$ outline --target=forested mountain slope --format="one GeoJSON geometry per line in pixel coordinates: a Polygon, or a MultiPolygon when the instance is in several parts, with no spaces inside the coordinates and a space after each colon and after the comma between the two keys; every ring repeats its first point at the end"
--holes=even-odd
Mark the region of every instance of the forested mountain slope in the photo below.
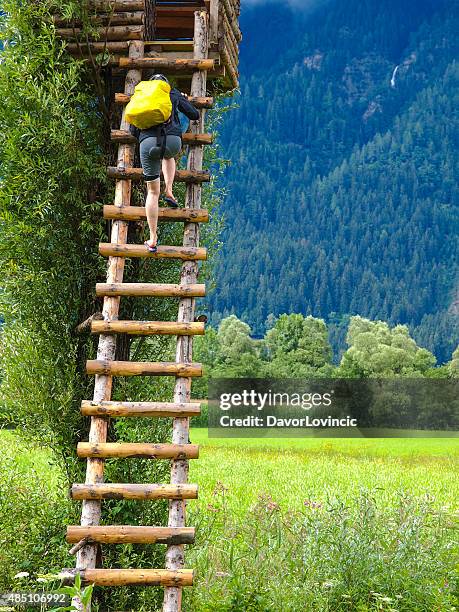
{"type": "Polygon", "coordinates": [[[458,339],[454,299],[457,283],[458,197],[457,179],[458,113],[458,58],[459,1],[419,0],[415,3],[397,0],[329,0],[311,14],[279,3],[266,3],[243,9],[242,22],[241,93],[239,108],[227,115],[220,134],[226,156],[233,160],[224,180],[230,192],[224,206],[226,229],[223,248],[216,266],[217,288],[208,301],[213,322],[233,312],[250,324],[257,335],[262,333],[269,313],[299,312],[325,318],[330,323],[335,349],[343,346],[341,329],[350,314],[408,324],[419,342],[436,353],[440,361],[449,359],[458,339]]]}

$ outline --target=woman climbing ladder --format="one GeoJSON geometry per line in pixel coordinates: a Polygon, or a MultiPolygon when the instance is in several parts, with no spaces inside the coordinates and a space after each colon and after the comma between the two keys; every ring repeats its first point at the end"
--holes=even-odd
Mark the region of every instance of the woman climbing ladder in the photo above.
{"type": "MultiPolygon", "coordinates": [[[[151,252],[157,252],[157,242],[158,205],[160,192],[160,179],[161,165],[165,184],[164,197],[166,204],[172,207],[179,207],[173,195],[173,184],[176,168],[175,158],[182,148],[182,130],[179,115],[179,111],[191,120],[199,120],[199,111],[176,89],[170,89],[170,100],[172,107],[169,118],[162,123],[143,129],[130,125],[130,131],[139,140],[140,148],[140,158],[144,176],[147,185],[146,214],[151,238],[145,244],[151,252]]],[[[161,74],[157,74],[151,77],[150,81],[162,81],[169,85],[167,78],[161,74]]]]}

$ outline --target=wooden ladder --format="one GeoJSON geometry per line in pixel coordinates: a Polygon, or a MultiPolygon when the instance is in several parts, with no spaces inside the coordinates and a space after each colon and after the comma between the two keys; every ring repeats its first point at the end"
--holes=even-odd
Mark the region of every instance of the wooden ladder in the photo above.
{"type": "MultiPolygon", "coordinates": [[[[135,585],[159,585],[165,587],[163,612],[181,611],[182,587],[193,584],[193,570],[184,568],[184,545],[194,541],[194,529],[185,525],[185,500],[197,498],[197,485],[188,483],[188,460],[198,457],[198,446],[189,443],[189,418],[200,413],[200,405],[190,401],[192,377],[202,375],[201,365],[192,362],[192,340],[194,335],[204,333],[204,323],[194,322],[195,298],[205,296],[205,286],[198,283],[198,261],[206,259],[206,249],[199,247],[199,223],[208,221],[207,211],[201,209],[202,183],[209,180],[209,174],[203,171],[203,145],[213,141],[204,131],[204,109],[212,106],[212,98],[206,98],[207,70],[212,69],[214,60],[208,60],[208,17],[206,11],[196,11],[195,16],[194,60],[166,60],[144,57],[143,41],[133,41],[129,48],[129,58],[120,59],[120,65],[128,69],[124,93],[116,95],[116,102],[124,104],[128,101],[142,75],[142,69],[152,68],[171,72],[192,70],[191,99],[200,110],[200,121],[192,122],[192,132],[183,139],[189,146],[187,170],[177,171],[176,179],[187,183],[184,209],[160,209],[161,221],[184,222],[183,246],[160,246],[154,255],[143,245],[126,244],[129,222],[145,218],[145,208],[131,206],[131,181],[141,179],[142,170],[133,167],[135,144],[123,115],[119,130],[112,131],[112,141],[119,143],[116,168],[108,168],[108,175],[116,179],[114,205],[104,207],[104,217],[112,220],[111,243],[99,245],[100,254],[108,257],[107,281],[96,286],[97,295],[103,297],[103,320],[92,321],[92,333],[100,334],[96,359],[87,362],[87,373],[95,376],[93,401],[82,401],[81,413],[91,418],[89,440],[78,444],[77,455],[87,459],[85,484],[73,484],[70,494],[73,499],[82,501],[81,525],[67,527],[67,542],[76,544],[72,551],[77,553],[76,569],[62,571],[61,576],[71,580],[78,573],[84,582],[102,586],[135,585]],[[100,526],[103,499],[169,500],[168,526],[100,526]],[[116,543],[161,543],[167,545],[165,569],[105,569],[96,567],[99,545],[116,543]],[[170,484],[104,483],[104,460],[109,457],[146,457],[171,460],[170,484]],[[108,419],[127,417],[173,417],[172,442],[167,444],[135,443],[107,443],[108,419]],[[115,361],[116,337],[117,333],[132,334],[171,334],[177,336],[175,362],[146,362],[115,361]],[[113,376],[170,375],[176,378],[173,402],[128,402],[111,400],[113,376]],[[173,322],[122,321],[118,318],[121,296],[179,297],[178,319],[173,322]],[[183,261],[178,284],[123,283],[123,277],[126,257],[175,258],[183,261]]],[[[73,604],[82,611],[81,602],[75,597],[73,604]]]]}

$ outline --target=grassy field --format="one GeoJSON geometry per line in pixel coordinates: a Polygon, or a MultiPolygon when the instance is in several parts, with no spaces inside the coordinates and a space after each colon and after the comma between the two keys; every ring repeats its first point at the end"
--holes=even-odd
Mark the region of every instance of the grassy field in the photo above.
{"type": "Polygon", "coordinates": [[[322,502],[331,497],[338,497],[350,503],[361,489],[371,488],[375,497],[382,502],[391,504],[402,490],[408,490],[416,496],[428,494],[440,506],[454,507],[459,498],[459,481],[457,474],[459,463],[459,441],[455,439],[297,439],[209,439],[205,429],[194,429],[191,436],[192,441],[201,445],[200,460],[191,463],[190,480],[200,483],[201,493],[198,504],[202,508],[213,499],[212,492],[219,482],[227,488],[227,501],[233,513],[242,514],[263,494],[268,494],[285,509],[299,508],[306,499],[313,499],[322,502]]]}
{"type": "MultiPolygon", "coordinates": [[[[191,462],[190,481],[200,483],[200,499],[189,503],[189,524],[197,525],[197,544],[187,549],[187,565],[197,569],[196,587],[186,590],[184,609],[190,612],[392,612],[452,612],[459,607],[457,580],[458,546],[457,528],[459,447],[458,439],[249,439],[209,439],[205,429],[192,429],[191,441],[201,445],[200,460],[191,462]]],[[[0,432],[0,465],[2,492],[0,496],[0,532],[15,533],[16,543],[4,546],[0,553],[0,569],[4,573],[14,566],[16,550],[28,547],[30,530],[39,525],[42,517],[54,512],[56,526],[66,523],[65,509],[58,511],[60,475],[47,451],[25,445],[13,432],[0,432]]],[[[60,541],[47,542],[44,551],[66,544],[60,541]]],[[[42,551],[30,551],[31,560],[42,551]]]]}
{"type": "Polygon", "coordinates": [[[205,429],[194,429],[190,440],[201,445],[200,460],[191,463],[190,480],[200,484],[200,500],[190,505],[190,522],[199,526],[199,540],[188,556],[189,562],[198,569],[197,587],[187,593],[189,609],[201,612],[220,611],[363,612],[381,610],[404,612],[455,610],[457,605],[457,530],[459,444],[457,439],[209,439],[205,429]]]}

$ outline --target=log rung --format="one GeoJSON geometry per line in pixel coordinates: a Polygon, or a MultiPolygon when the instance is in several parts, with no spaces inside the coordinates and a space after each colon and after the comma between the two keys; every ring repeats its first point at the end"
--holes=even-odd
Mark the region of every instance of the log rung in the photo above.
{"type": "Polygon", "coordinates": [[[206,289],[204,284],[177,285],[173,284],[137,283],[96,283],[96,295],[109,297],[118,296],[157,297],[176,297],[180,298],[187,297],[204,297],[206,294],[206,289]]]}
{"type": "Polygon", "coordinates": [[[73,569],[60,572],[59,577],[67,583],[72,582],[79,573],[83,583],[90,583],[100,586],[119,586],[128,585],[151,586],[167,586],[171,587],[190,586],[193,584],[193,570],[183,569],[173,570],[151,569],[73,569]]]}
{"type": "MultiPolygon", "coordinates": [[[[209,220],[209,214],[207,210],[201,209],[179,208],[165,208],[159,207],[159,222],[186,222],[207,223],[209,220]]],[[[112,219],[132,221],[142,220],[146,219],[146,211],[144,206],[126,206],[104,205],[103,210],[104,219],[112,219]]]]}
{"type": "MultiPolygon", "coordinates": [[[[210,145],[213,141],[213,135],[204,133],[200,134],[196,134],[189,132],[187,132],[182,135],[183,144],[188,145],[210,145]]],[[[113,129],[111,132],[111,141],[120,144],[135,144],[137,140],[128,130],[117,130],[113,129]]]]}
{"type": "Polygon", "coordinates": [[[78,500],[127,499],[136,500],[177,499],[197,499],[198,495],[198,489],[197,485],[191,484],[147,484],[113,483],[101,483],[97,484],[74,484],[70,490],[71,499],[78,500]]]}
{"type": "Polygon", "coordinates": [[[88,360],[86,364],[86,372],[90,375],[121,376],[174,376],[187,378],[202,376],[202,365],[198,363],[155,362],[142,362],[120,361],[98,360],[88,360]]]}
{"type": "Polygon", "coordinates": [[[182,140],[184,144],[189,145],[209,145],[213,143],[213,134],[209,133],[204,133],[196,134],[189,132],[187,132],[182,135],[182,140]]]}
{"type": "Polygon", "coordinates": [[[127,402],[105,401],[98,403],[93,401],[85,400],[81,404],[81,412],[84,416],[121,417],[155,417],[159,418],[168,417],[179,418],[197,416],[201,413],[200,403],[182,403],[182,404],[170,402],[127,402]]]}
{"type": "Polygon", "coordinates": [[[139,457],[155,459],[197,459],[199,456],[199,446],[191,444],[168,444],[164,443],[160,444],[146,443],[100,443],[80,442],[77,446],[77,455],[81,458],[120,458],[139,457]]]}
{"type": "Polygon", "coordinates": [[[207,250],[203,247],[159,246],[156,253],[152,253],[145,245],[129,244],[99,243],[99,254],[103,256],[112,257],[119,257],[134,258],[141,257],[159,259],[167,258],[172,259],[178,259],[192,261],[204,261],[207,257],[207,250]]]}
{"type": "Polygon", "coordinates": [[[110,11],[115,10],[118,12],[127,12],[139,10],[140,11],[144,11],[144,0],[90,0],[89,7],[97,11],[110,11]]]}
{"type": "Polygon", "coordinates": [[[67,526],[66,542],[71,543],[79,543],[82,539],[87,538],[92,542],[108,544],[121,544],[125,543],[140,544],[153,544],[153,543],[174,545],[187,544],[193,543],[195,538],[195,529],[192,527],[164,527],[142,526],[116,525],[109,526],[67,526]]]}
{"type": "MultiPolygon", "coordinates": [[[[214,106],[214,98],[210,97],[198,97],[188,96],[188,99],[196,108],[201,109],[201,108],[210,109],[214,106]]],[[[131,94],[121,93],[115,93],[115,103],[123,105],[127,105],[131,97],[131,94]]]]}
{"type": "Polygon", "coordinates": [[[142,69],[162,70],[170,72],[185,72],[198,70],[205,71],[211,71],[215,69],[217,62],[212,59],[170,59],[145,57],[136,59],[124,57],[119,60],[119,68],[134,69],[142,69]]]}
{"type": "Polygon", "coordinates": [[[205,331],[204,323],[199,322],[185,323],[170,322],[130,321],[112,320],[114,321],[96,320],[91,321],[91,332],[94,334],[112,334],[147,335],[203,335],[205,331]]]}
{"type": "MultiPolygon", "coordinates": [[[[210,181],[210,175],[208,172],[199,170],[192,171],[188,170],[177,170],[175,174],[174,181],[179,182],[183,182],[189,184],[199,184],[210,181]]],[[[116,167],[107,167],[107,177],[122,180],[131,180],[138,181],[143,179],[143,172],[142,168],[129,167],[124,169],[116,167]]]]}
{"type": "MultiPolygon", "coordinates": [[[[93,15],[89,17],[89,21],[94,27],[101,26],[109,26],[142,25],[144,18],[144,11],[125,11],[121,12],[100,13],[97,15],[93,15]]],[[[68,19],[53,15],[53,21],[56,28],[68,28],[73,29],[73,27],[80,29],[83,25],[82,21],[77,19],[68,19]]]]}
{"type": "MultiPolygon", "coordinates": [[[[102,38],[110,41],[143,40],[144,29],[144,25],[119,25],[121,26],[102,27],[104,26],[98,28],[102,38]]],[[[64,39],[73,41],[78,40],[85,41],[85,36],[81,29],[65,28],[56,28],[56,35],[64,39]]],[[[129,59],[127,58],[120,58],[119,65],[121,65],[121,59],[129,59]]]]}

